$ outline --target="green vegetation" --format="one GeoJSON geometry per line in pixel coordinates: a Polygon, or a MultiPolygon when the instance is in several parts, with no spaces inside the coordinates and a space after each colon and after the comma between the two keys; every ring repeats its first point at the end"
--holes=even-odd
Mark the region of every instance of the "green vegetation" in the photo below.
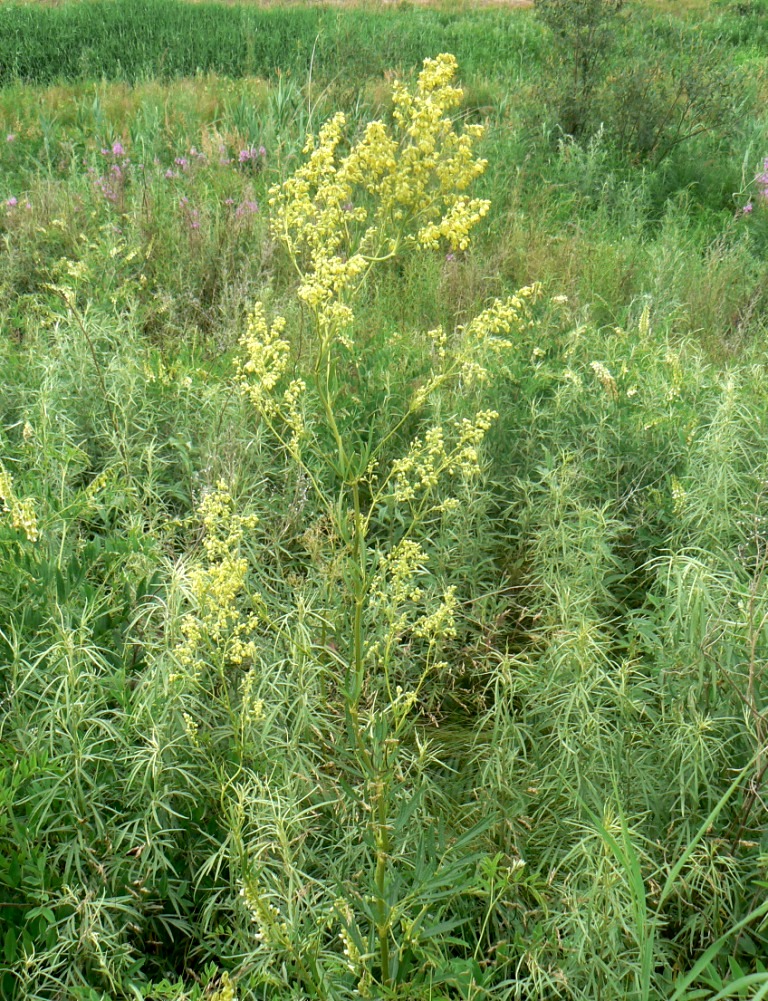
{"type": "Polygon", "coordinates": [[[268,9],[122,1],[0,7],[0,819],[0,996],[11,1001],[206,1001],[316,999],[653,1001],[768,997],[768,842],[766,832],[768,601],[768,151],[766,3],[720,4],[688,21],[627,4],[608,21],[577,105],[563,97],[574,54],[566,24],[578,2],[563,0],[559,41],[535,11],[268,9]],[[457,54],[464,99],[451,91],[451,60],[420,65],[443,50],[457,54]]]}
{"type": "Polygon", "coordinates": [[[158,77],[164,79],[210,71],[231,76],[293,74],[303,83],[311,65],[331,77],[343,67],[348,85],[355,84],[353,73],[364,79],[398,67],[419,65],[424,57],[453,50],[465,70],[503,75],[504,65],[536,52],[537,35],[527,18],[510,17],[503,11],[477,11],[456,15],[431,9],[393,10],[364,10],[311,7],[267,8],[186,2],[182,0],[76,0],[52,9],[6,4],[0,7],[0,84],[16,80],[39,83],[76,79],[119,79],[133,81],[158,77]]]}

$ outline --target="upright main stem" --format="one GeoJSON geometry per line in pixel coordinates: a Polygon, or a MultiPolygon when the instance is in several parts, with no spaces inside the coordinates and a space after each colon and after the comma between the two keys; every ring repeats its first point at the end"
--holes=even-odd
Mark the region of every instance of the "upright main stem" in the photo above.
{"type": "Polygon", "coordinates": [[[367,558],[364,526],[360,504],[359,485],[356,475],[351,485],[354,509],[353,556],[354,566],[354,611],[353,634],[353,664],[355,703],[357,704],[362,694],[364,675],[363,610],[365,598],[366,578],[366,562],[367,558]]]}
{"type": "MultiPolygon", "coordinates": [[[[377,931],[379,942],[379,953],[381,972],[381,982],[384,987],[389,987],[391,982],[389,946],[389,909],[386,897],[387,883],[387,864],[390,847],[389,842],[389,831],[387,821],[387,799],[384,786],[386,779],[383,775],[378,785],[376,848],[376,868],[375,879],[378,902],[377,907],[378,914],[377,931]]],[[[386,771],[386,761],[383,769],[386,771]]]]}
{"type": "Polygon", "coordinates": [[[389,936],[390,928],[390,912],[387,897],[387,882],[390,847],[388,777],[388,743],[385,735],[374,730],[372,748],[366,746],[365,733],[360,723],[358,710],[365,682],[364,612],[367,588],[367,520],[363,515],[360,493],[360,482],[363,472],[355,455],[348,455],[333,409],[332,376],[333,367],[330,338],[328,337],[318,371],[318,386],[326,419],[336,447],[337,471],[342,481],[337,517],[345,520],[345,501],[350,491],[353,505],[353,523],[350,543],[353,610],[352,633],[352,648],[348,667],[349,677],[345,695],[346,709],[359,764],[369,783],[375,797],[373,826],[374,830],[376,909],[376,932],[378,939],[381,984],[386,988],[392,985],[389,936]]]}

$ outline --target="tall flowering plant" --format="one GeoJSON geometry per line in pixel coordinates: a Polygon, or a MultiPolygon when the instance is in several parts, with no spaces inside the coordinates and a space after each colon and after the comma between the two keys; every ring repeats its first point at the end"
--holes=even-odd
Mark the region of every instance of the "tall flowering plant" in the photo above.
{"type": "MultiPolygon", "coordinates": [[[[353,302],[371,269],[413,246],[436,248],[444,241],[452,250],[468,248],[471,231],[489,210],[489,203],[467,193],[471,183],[485,170],[486,162],[474,154],[483,126],[470,125],[458,133],[449,113],[461,103],[462,91],[453,84],[457,67],[451,54],[426,60],[414,93],[399,83],[393,89],[393,125],[372,121],[347,153],[343,153],[345,118],[337,114],[305,145],[306,162],[270,193],[273,233],[285,245],[298,277],[297,295],[311,317],[314,334],[309,372],[298,378],[284,317],[268,320],[262,303],[255,304],[243,342],[246,356],[239,369],[243,388],[276,439],[311,482],[350,558],[354,615],[345,685],[350,711],[356,714],[370,677],[389,678],[398,636],[406,629],[401,606],[421,591],[405,584],[416,580],[427,556],[413,539],[420,525],[455,502],[439,489],[446,481],[468,480],[480,473],[480,444],[497,415],[484,409],[471,419],[436,424],[412,441],[403,456],[383,465],[389,446],[409,420],[422,414],[440,387],[468,386],[489,380],[489,360],[511,348],[510,333],[530,321],[528,306],[539,290],[529,287],[504,301],[497,300],[471,322],[450,334],[439,327],[427,333],[432,345],[432,370],[413,392],[405,412],[371,440],[369,424],[342,423],[334,405],[339,393],[341,355],[353,351],[358,359],[365,346],[357,346],[353,302]],[[382,603],[389,603],[394,632],[384,643],[367,641],[366,617],[381,619],[382,603]],[[372,527],[396,518],[407,527],[389,549],[372,540],[372,527]],[[320,468],[332,469],[339,484],[330,496],[314,471],[320,468]]],[[[418,617],[408,628],[426,632],[438,621],[450,632],[455,601],[446,594],[442,614],[418,617]]]]}
{"type": "MultiPolygon", "coordinates": [[[[462,100],[453,55],[424,61],[415,89],[394,85],[392,122],[372,121],[357,140],[348,144],[344,115],[336,115],[304,145],[305,162],[270,194],[272,232],[285,248],[297,276],[297,297],[310,321],[311,339],[299,352],[287,319],[256,303],[248,321],[237,378],[269,433],[312,493],[324,527],[320,534],[333,581],[322,616],[326,633],[321,649],[337,676],[327,693],[345,719],[350,746],[343,783],[366,831],[371,863],[366,889],[333,903],[324,923],[313,918],[313,935],[292,936],[286,913],[297,905],[254,867],[244,878],[243,894],[258,928],[258,940],[279,967],[289,962],[315,997],[325,996],[329,951],[323,939],[329,925],[341,928],[346,976],[354,975],[363,994],[376,982],[386,990],[403,981],[427,946],[418,939],[425,914],[445,906],[448,896],[440,866],[432,866],[404,900],[395,831],[403,831],[404,780],[413,724],[423,705],[428,680],[447,668],[443,655],[456,634],[459,606],[455,589],[430,579],[430,527],[458,506],[457,492],[481,474],[483,440],[498,414],[481,406],[470,418],[448,414],[432,420],[454,393],[466,396],[489,381],[498,359],[513,346],[514,333],[531,322],[530,307],[539,290],[534,286],[492,303],[471,321],[451,331],[438,327],[422,335],[428,366],[399,409],[371,416],[345,389],[350,359],[361,369],[371,348],[358,326],[354,304],[372,270],[411,248],[467,249],[472,231],[489,210],[489,203],[469,193],[487,163],[475,154],[483,127],[472,124],[459,131],[450,115],[462,100]],[[413,425],[421,429],[411,438],[404,432],[413,425]]],[[[226,633],[237,665],[248,659],[251,635],[273,628],[261,604],[248,620],[220,612],[234,608],[229,590],[205,623],[186,620],[183,656],[189,662],[199,644],[226,633]]],[[[226,564],[227,582],[243,585],[242,565],[218,550],[207,575],[215,577],[226,564]]],[[[450,877],[460,892],[461,866],[450,877]]]]}

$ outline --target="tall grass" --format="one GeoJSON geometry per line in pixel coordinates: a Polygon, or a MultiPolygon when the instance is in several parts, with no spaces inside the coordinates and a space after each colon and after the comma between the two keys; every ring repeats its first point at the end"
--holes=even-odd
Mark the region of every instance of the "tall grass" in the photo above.
{"type": "Polygon", "coordinates": [[[466,11],[453,15],[429,9],[413,9],[405,19],[397,11],[351,10],[316,7],[262,8],[246,5],[225,7],[210,3],[186,3],[181,0],[78,0],[52,9],[5,3],[0,11],[0,84],[6,85],[16,80],[39,84],[71,79],[119,79],[133,81],[157,77],[165,79],[211,71],[231,76],[293,74],[303,80],[311,65],[321,78],[332,78],[342,66],[349,79],[396,67],[415,68],[425,56],[454,50],[468,72],[498,77],[535,59],[540,45],[539,35],[526,16],[511,17],[499,11],[466,11]]]}

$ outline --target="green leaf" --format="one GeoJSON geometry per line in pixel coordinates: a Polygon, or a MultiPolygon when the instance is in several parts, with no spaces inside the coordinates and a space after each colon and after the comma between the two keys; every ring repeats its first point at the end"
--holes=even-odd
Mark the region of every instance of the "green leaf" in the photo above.
{"type": "Polygon", "coordinates": [[[6,930],[3,940],[3,950],[6,963],[11,964],[17,959],[17,939],[16,934],[13,928],[9,927],[6,930]]]}

